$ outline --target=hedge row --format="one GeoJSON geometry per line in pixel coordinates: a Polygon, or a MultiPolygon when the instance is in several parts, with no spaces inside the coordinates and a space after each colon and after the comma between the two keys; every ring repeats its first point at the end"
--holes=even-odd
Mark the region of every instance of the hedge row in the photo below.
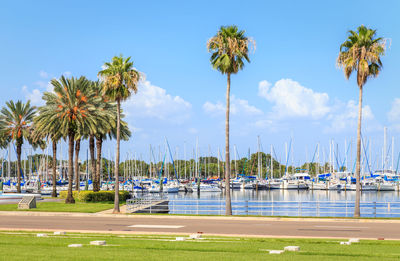
{"type": "MultiPolygon", "coordinates": [[[[114,191],[101,191],[97,192],[89,191],[73,191],[73,196],[75,200],[83,202],[113,202],[115,193],[114,191]]],[[[119,197],[120,201],[125,201],[130,198],[130,193],[127,191],[119,191],[119,197]]],[[[60,198],[64,198],[64,200],[67,196],[68,191],[60,191],[60,195],[59,193],[60,198]]]]}

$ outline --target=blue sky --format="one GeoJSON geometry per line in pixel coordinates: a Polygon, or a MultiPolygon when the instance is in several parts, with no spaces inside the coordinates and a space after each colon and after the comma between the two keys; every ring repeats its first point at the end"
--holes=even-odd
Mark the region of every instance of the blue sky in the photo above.
{"type": "MultiPolygon", "coordinates": [[[[40,96],[48,88],[47,81],[62,74],[77,76],[83,75],[95,80],[101,65],[115,55],[132,56],[136,68],[147,77],[139,87],[139,93],[123,105],[129,123],[134,132],[133,138],[122,146],[123,159],[127,152],[141,154],[148,159],[149,144],[156,146],[163,144],[166,136],[174,150],[177,146],[182,156],[185,140],[187,153],[192,152],[195,140],[199,139],[200,153],[207,153],[209,144],[213,154],[224,147],[224,109],[226,77],[211,68],[206,47],[206,40],[213,36],[221,25],[236,24],[257,42],[256,51],[250,56],[251,60],[239,74],[232,77],[231,145],[236,144],[239,156],[245,156],[249,148],[256,151],[258,134],[265,150],[274,145],[278,158],[284,159],[284,144],[293,137],[294,163],[306,160],[306,146],[310,160],[317,143],[321,142],[321,161],[324,147],[329,154],[329,140],[334,139],[339,146],[343,158],[344,140],[355,140],[358,92],[354,77],[347,81],[335,64],[340,45],[345,39],[348,31],[362,24],[377,29],[378,35],[388,39],[390,46],[383,60],[384,68],[380,76],[367,82],[364,93],[364,136],[370,138],[373,145],[373,154],[380,155],[383,137],[383,127],[387,125],[389,137],[395,136],[396,148],[400,146],[398,136],[400,129],[400,104],[398,87],[400,34],[399,1],[383,1],[379,3],[365,1],[149,1],[5,1],[0,11],[1,46],[0,71],[1,104],[10,99],[31,99],[35,105],[41,105],[40,96]]],[[[106,151],[113,151],[113,143],[106,143],[106,151]]]]}

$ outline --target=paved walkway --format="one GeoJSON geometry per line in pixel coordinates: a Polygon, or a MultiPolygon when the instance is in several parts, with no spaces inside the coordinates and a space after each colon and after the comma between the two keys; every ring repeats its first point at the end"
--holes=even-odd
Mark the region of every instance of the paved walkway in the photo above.
{"type": "Polygon", "coordinates": [[[75,213],[17,212],[0,212],[0,230],[21,230],[54,231],[58,230],[80,232],[94,232],[128,234],[132,233],[141,234],[187,234],[201,232],[207,235],[242,236],[267,237],[308,237],[331,238],[355,238],[375,239],[380,238],[400,240],[400,220],[376,220],[362,219],[358,220],[326,219],[265,218],[257,217],[207,217],[163,215],[117,215],[97,213],[93,214],[75,213]]]}

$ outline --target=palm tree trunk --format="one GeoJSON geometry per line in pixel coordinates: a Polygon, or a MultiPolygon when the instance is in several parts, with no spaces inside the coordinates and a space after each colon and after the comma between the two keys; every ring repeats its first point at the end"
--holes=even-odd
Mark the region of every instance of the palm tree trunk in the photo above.
{"type": "Polygon", "coordinates": [[[114,208],[113,213],[120,213],[119,202],[119,170],[120,150],[120,101],[118,98],[117,103],[117,133],[116,137],[117,141],[116,152],[115,173],[115,188],[114,186],[115,191],[114,208]]]}
{"type": "Polygon", "coordinates": [[[89,140],[89,144],[90,156],[91,160],[90,164],[91,169],[93,186],[93,191],[95,192],[99,191],[99,185],[97,179],[95,168],[95,160],[96,162],[94,148],[95,148],[94,135],[90,135],[89,140]]]}
{"type": "Polygon", "coordinates": [[[100,189],[100,178],[101,172],[100,174],[101,169],[101,165],[102,147],[102,137],[96,137],[96,142],[97,154],[96,171],[95,175],[96,179],[96,183],[98,186],[96,191],[99,191],[100,189]]]}
{"type": "Polygon", "coordinates": [[[361,132],[362,112],[362,90],[363,92],[362,86],[359,86],[359,106],[358,117],[357,138],[357,148],[356,169],[356,197],[355,202],[354,217],[360,217],[360,173],[361,143],[361,132]]]}
{"type": "Polygon", "coordinates": [[[225,183],[226,203],[226,215],[232,215],[231,201],[230,188],[230,158],[229,137],[229,126],[230,104],[230,73],[228,73],[227,76],[227,81],[226,102],[226,121],[225,126],[226,124],[225,141],[226,145],[225,152],[225,183]]]}
{"type": "Polygon", "coordinates": [[[52,164],[53,182],[53,186],[52,197],[57,197],[56,180],[57,156],[57,142],[54,140],[52,140],[53,159],[52,164]]]}
{"type": "Polygon", "coordinates": [[[68,158],[69,156],[68,165],[68,190],[67,197],[64,203],[71,204],[75,203],[72,192],[73,174],[74,170],[73,169],[74,146],[74,139],[75,135],[74,131],[69,131],[69,133],[68,140],[69,138],[68,145],[68,158]]]}
{"type": "Polygon", "coordinates": [[[21,193],[21,156],[22,142],[21,142],[17,140],[17,149],[16,147],[17,153],[17,193],[21,193]]]}
{"type": "Polygon", "coordinates": [[[80,178],[79,161],[80,143],[81,139],[77,139],[79,140],[76,140],[75,151],[75,160],[74,164],[75,180],[75,190],[78,191],[80,190],[80,178]]]}

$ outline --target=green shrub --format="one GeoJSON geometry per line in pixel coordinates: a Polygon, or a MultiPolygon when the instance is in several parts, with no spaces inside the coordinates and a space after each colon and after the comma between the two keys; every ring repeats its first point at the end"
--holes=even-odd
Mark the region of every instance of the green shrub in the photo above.
{"type": "MultiPolygon", "coordinates": [[[[89,191],[73,191],[73,196],[75,200],[82,202],[113,202],[115,193],[114,191],[101,191],[97,192],[89,191]]],[[[119,195],[120,201],[126,201],[130,196],[129,192],[127,191],[119,191],[119,195]]],[[[60,198],[66,198],[67,196],[67,191],[61,191],[60,194],[60,198]]]]}

